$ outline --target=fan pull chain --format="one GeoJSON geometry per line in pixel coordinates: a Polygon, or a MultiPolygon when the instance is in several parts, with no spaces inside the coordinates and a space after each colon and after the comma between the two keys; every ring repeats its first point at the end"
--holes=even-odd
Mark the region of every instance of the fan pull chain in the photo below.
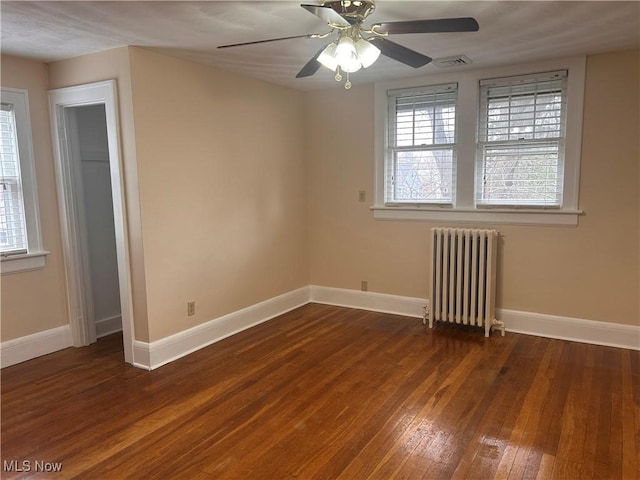
{"type": "MultiPolygon", "coordinates": [[[[346,76],[347,79],[344,85],[344,88],[348,90],[352,87],[352,83],[350,81],[350,75],[347,71],[346,76]]],[[[335,81],[340,82],[343,78],[342,74],[340,72],[340,67],[338,66],[336,70],[335,81]]]]}

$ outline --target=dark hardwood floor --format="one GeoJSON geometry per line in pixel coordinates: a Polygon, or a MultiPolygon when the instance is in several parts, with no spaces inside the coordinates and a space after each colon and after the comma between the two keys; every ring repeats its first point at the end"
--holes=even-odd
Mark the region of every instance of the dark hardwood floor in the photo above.
{"type": "Polygon", "coordinates": [[[68,349],[2,370],[2,478],[163,479],[492,479],[600,479],[640,479],[640,352],[512,334],[485,339],[482,332],[443,325],[429,331],[419,319],[311,304],[236,335],[149,373],[124,364],[120,339],[116,334],[83,349],[68,349]]]}

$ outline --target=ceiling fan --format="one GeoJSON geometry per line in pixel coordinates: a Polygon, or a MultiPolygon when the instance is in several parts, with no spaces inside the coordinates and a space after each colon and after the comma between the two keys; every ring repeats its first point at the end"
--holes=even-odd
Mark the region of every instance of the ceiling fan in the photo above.
{"type": "Polygon", "coordinates": [[[316,73],[323,65],[336,72],[335,80],[342,81],[341,71],[347,73],[346,89],[350,88],[349,74],[373,64],[381,54],[414,68],[419,68],[431,62],[432,58],[386,39],[387,35],[421,33],[472,32],[480,30],[476,20],[470,17],[376,23],[366,28],[363,23],[375,9],[375,0],[327,0],[318,5],[302,4],[302,8],[317,16],[328,24],[330,29],[327,33],[299,35],[218,46],[218,48],[227,48],[300,38],[313,39],[325,39],[337,33],[334,40],[320,49],[316,54],[297,74],[296,78],[309,77],[316,73]]]}

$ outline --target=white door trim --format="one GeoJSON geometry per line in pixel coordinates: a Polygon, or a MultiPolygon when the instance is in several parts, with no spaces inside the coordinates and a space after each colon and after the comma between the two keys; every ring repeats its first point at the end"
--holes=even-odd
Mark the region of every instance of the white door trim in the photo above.
{"type": "Polygon", "coordinates": [[[101,82],[50,90],[49,97],[53,146],[55,162],[63,248],[69,307],[69,318],[74,346],[88,345],[92,339],[91,330],[88,324],[86,303],[84,294],[83,263],[80,252],[79,216],[74,201],[76,195],[71,160],[69,139],[65,128],[64,109],[70,107],[103,104],[105,108],[107,131],[115,232],[123,333],[124,354],[126,363],[133,363],[133,317],[130,262],[126,214],[123,171],[120,150],[116,84],[115,79],[101,82]]]}

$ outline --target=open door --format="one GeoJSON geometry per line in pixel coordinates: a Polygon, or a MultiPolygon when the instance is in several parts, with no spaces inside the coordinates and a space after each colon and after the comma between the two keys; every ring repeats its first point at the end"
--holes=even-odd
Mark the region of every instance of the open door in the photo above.
{"type": "Polygon", "coordinates": [[[69,308],[69,320],[72,330],[74,346],[84,346],[96,340],[96,326],[94,322],[94,307],[91,294],[90,250],[87,237],[87,216],[85,210],[85,196],[82,190],[82,173],[78,159],[77,117],[81,107],[102,106],[106,128],[106,151],[110,181],[118,291],[122,327],[124,355],[126,363],[133,363],[133,327],[131,282],[124,189],[118,125],[116,84],[114,80],[58,89],[49,91],[49,99],[62,235],[69,308]]]}

